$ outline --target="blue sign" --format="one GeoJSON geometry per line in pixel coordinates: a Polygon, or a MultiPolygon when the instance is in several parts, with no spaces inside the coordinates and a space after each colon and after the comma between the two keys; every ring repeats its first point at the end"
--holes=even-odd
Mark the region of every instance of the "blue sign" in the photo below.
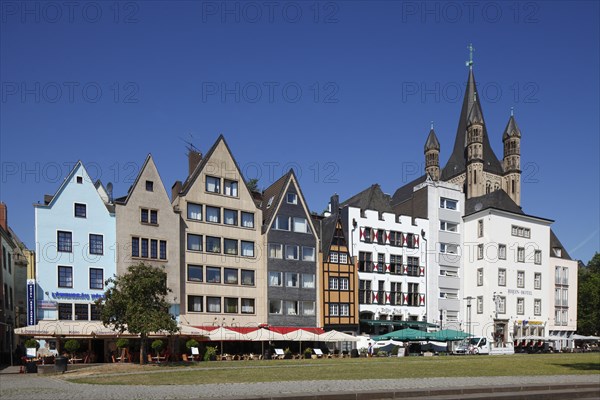
{"type": "Polygon", "coordinates": [[[36,324],[35,305],[35,281],[28,280],[27,285],[27,324],[30,326],[36,324]]]}

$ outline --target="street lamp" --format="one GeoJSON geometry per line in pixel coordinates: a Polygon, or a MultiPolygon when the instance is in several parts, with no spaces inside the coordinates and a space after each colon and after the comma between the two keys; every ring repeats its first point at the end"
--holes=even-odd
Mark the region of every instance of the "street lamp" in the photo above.
{"type": "Polygon", "coordinates": [[[469,297],[464,298],[464,300],[467,300],[467,332],[470,336],[471,334],[471,302],[473,298],[472,296],[467,296],[469,297]]]}

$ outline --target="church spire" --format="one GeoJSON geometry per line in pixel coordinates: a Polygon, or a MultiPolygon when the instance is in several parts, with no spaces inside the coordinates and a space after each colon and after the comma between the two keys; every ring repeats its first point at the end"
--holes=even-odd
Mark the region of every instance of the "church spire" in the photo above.
{"type": "Polygon", "coordinates": [[[434,181],[438,181],[440,176],[439,158],[440,148],[440,144],[433,128],[433,122],[432,122],[430,131],[425,144],[424,149],[425,156],[426,162],[426,166],[425,170],[427,175],[434,181]]]}

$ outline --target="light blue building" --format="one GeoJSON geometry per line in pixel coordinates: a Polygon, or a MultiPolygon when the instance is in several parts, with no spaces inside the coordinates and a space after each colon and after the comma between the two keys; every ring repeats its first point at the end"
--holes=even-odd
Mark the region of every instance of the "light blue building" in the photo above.
{"type": "Polygon", "coordinates": [[[89,326],[97,325],[91,322],[100,320],[94,301],[102,297],[106,289],[104,283],[106,279],[116,274],[116,227],[114,206],[106,190],[100,182],[92,182],[83,164],[79,161],[53,196],[45,195],[44,204],[34,204],[35,214],[35,236],[37,252],[35,282],[29,282],[35,289],[35,305],[28,305],[28,313],[35,311],[36,315],[32,318],[28,315],[28,322],[56,321],[54,325],[56,334],[67,333],[75,326],[85,326],[85,321],[89,321],[89,326]]]}

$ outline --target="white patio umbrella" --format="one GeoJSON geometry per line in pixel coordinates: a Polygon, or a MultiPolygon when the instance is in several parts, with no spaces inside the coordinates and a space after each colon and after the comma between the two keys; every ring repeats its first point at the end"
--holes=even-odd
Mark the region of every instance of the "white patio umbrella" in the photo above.
{"type": "Polygon", "coordinates": [[[360,339],[356,337],[345,333],[334,330],[330,330],[332,331],[328,331],[323,334],[319,335],[322,338],[319,340],[326,342],[339,342],[343,341],[356,342],[360,339]]]}

